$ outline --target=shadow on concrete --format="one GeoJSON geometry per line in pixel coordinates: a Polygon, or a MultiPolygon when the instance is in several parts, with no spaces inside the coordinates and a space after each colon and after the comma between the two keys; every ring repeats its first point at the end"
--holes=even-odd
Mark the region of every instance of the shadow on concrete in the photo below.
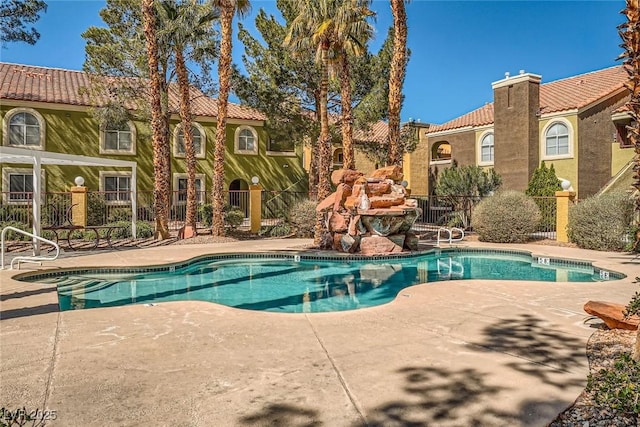
{"type": "Polygon", "coordinates": [[[255,426],[270,426],[293,427],[317,427],[323,424],[318,418],[319,414],[317,410],[300,407],[288,404],[278,403],[268,403],[260,411],[242,417],[238,420],[240,425],[255,426]]]}
{"type": "Polygon", "coordinates": [[[4,301],[12,299],[22,298],[37,295],[53,292],[57,292],[55,287],[49,287],[47,288],[42,288],[11,293],[12,294],[4,294],[0,295],[0,301],[4,301]]]}
{"type": "Polygon", "coordinates": [[[58,312],[59,308],[58,304],[51,303],[38,306],[15,309],[4,310],[0,311],[0,320],[5,320],[22,317],[58,312]]]}
{"type": "Polygon", "coordinates": [[[368,412],[367,423],[357,424],[357,427],[372,426],[378,427],[397,426],[409,427],[514,425],[514,415],[490,407],[485,402],[490,401],[505,388],[487,384],[485,380],[486,375],[474,369],[451,370],[440,367],[407,367],[396,371],[405,377],[404,391],[407,395],[402,399],[388,402],[368,412]]]}
{"type": "Polygon", "coordinates": [[[569,379],[565,376],[554,377],[559,373],[571,372],[576,369],[584,369],[587,365],[584,342],[579,339],[565,333],[554,331],[549,323],[533,315],[523,314],[516,318],[502,319],[496,323],[488,326],[483,330],[484,340],[473,343],[489,350],[516,356],[507,366],[519,372],[536,377],[548,384],[561,388],[584,386],[584,378],[569,379]]]}

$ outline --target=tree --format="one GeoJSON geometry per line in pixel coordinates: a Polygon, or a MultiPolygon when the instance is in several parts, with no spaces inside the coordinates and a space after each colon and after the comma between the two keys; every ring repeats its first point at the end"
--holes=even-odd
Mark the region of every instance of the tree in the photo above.
{"type": "MultiPolygon", "coordinates": [[[[192,57],[196,56],[197,50],[202,48],[202,40],[209,44],[213,41],[212,22],[217,16],[205,6],[201,5],[195,0],[190,0],[180,3],[173,0],[165,0],[161,3],[165,16],[164,22],[169,25],[164,26],[162,30],[173,47],[175,58],[175,66],[180,96],[180,114],[185,154],[185,160],[187,176],[187,193],[185,225],[182,231],[185,238],[195,235],[197,216],[196,171],[196,155],[193,139],[191,109],[191,88],[185,55],[189,56],[189,49],[191,48],[192,57]]],[[[205,46],[205,51],[212,50],[214,46],[205,46]]]]}
{"type": "Polygon", "coordinates": [[[362,56],[367,50],[366,44],[373,34],[373,29],[367,19],[374,14],[369,8],[370,0],[350,0],[345,2],[345,6],[349,8],[353,16],[348,19],[349,27],[344,32],[337,34],[334,47],[337,58],[336,63],[340,80],[341,96],[341,120],[343,153],[344,157],[343,164],[343,169],[356,169],[353,139],[352,96],[352,83],[350,67],[350,56],[362,56]]]}
{"type": "Polygon", "coordinates": [[[472,165],[460,167],[454,162],[451,167],[443,170],[440,175],[436,184],[435,193],[439,198],[439,203],[443,202],[447,205],[453,207],[452,219],[460,225],[466,228],[470,226],[472,208],[482,197],[486,197],[499,188],[502,182],[501,176],[492,169],[487,171],[478,166],[472,165]]]}
{"type": "MultiPolygon", "coordinates": [[[[628,20],[618,27],[620,36],[623,42],[622,46],[625,51],[619,57],[624,60],[623,65],[628,74],[629,78],[625,85],[632,95],[626,105],[632,118],[632,124],[627,127],[629,140],[635,145],[634,186],[636,190],[636,211],[640,214],[640,0],[626,0],[626,7],[622,12],[628,20]]],[[[640,328],[639,328],[633,357],[635,361],[640,361],[640,328]]],[[[640,231],[636,235],[635,249],[640,248],[640,231]]],[[[636,297],[635,313],[639,312],[636,297]]],[[[640,222],[637,228],[640,229],[640,222]]]]}
{"type": "Polygon", "coordinates": [[[220,13],[221,38],[220,49],[220,56],[218,65],[219,89],[217,108],[217,120],[216,137],[214,151],[214,167],[212,191],[212,206],[213,210],[212,235],[219,236],[224,233],[224,220],[223,216],[224,202],[223,194],[224,186],[224,158],[226,143],[226,126],[228,103],[228,99],[230,88],[232,37],[232,21],[235,14],[242,16],[249,12],[250,4],[248,0],[213,0],[214,5],[220,13]]]}
{"type": "Polygon", "coordinates": [[[393,47],[393,52],[389,82],[389,158],[388,163],[392,165],[401,165],[402,157],[399,145],[400,131],[400,115],[402,103],[402,89],[407,61],[407,22],[405,6],[405,0],[390,0],[393,17],[394,38],[393,47]]]}
{"type": "MultiPolygon", "coordinates": [[[[363,141],[356,141],[357,148],[365,154],[365,156],[375,164],[383,166],[389,157],[389,144],[381,144],[377,141],[363,141]]],[[[410,123],[405,123],[400,130],[400,141],[399,148],[402,153],[410,153],[415,150],[419,142],[419,128],[410,123]]]]}
{"type": "MultiPolygon", "coordinates": [[[[316,60],[320,65],[319,105],[320,133],[318,139],[318,197],[321,201],[330,194],[330,185],[329,178],[331,163],[331,136],[329,126],[328,104],[329,70],[331,55],[342,40],[346,40],[353,30],[353,25],[363,18],[356,8],[351,7],[356,3],[349,1],[345,2],[338,0],[322,0],[311,2],[299,0],[296,3],[296,14],[283,43],[298,54],[307,55],[311,48],[315,49],[316,55],[316,60]]],[[[317,217],[314,237],[314,241],[319,244],[322,236],[324,227],[320,213],[317,217]]]]}
{"type": "Polygon", "coordinates": [[[541,222],[538,226],[540,231],[554,230],[556,225],[557,205],[555,198],[555,192],[562,189],[560,181],[557,177],[555,171],[553,164],[548,169],[543,161],[539,167],[535,170],[529,182],[525,194],[533,197],[540,210],[541,216],[541,222]]]}
{"type": "Polygon", "coordinates": [[[7,42],[25,42],[32,45],[36,43],[40,36],[39,32],[34,27],[26,28],[27,24],[34,23],[39,19],[41,12],[46,12],[47,4],[42,0],[4,0],[0,5],[0,41],[4,43],[7,42]]]}
{"type": "Polygon", "coordinates": [[[167,190],[166,186],[170,180],[170,168],[167,172],[166,160],[169,156],[168,144],[164,143],[166,131],[163,121],[163,111],[161,103],[161,81],[158,55],[158,39],[156,31],[156,13],[153,0],[143,0],[142,7],[145,40],[146,40],[150,88],[149,93],[150,97],[149,101],[151,109],[152,142],[154,154],[154,176],[161,179],[154,179],[154,208],[156,216],[156,235],[160,235],[164,239],[169,237],[168,225],[169,211],[169,205],[166,199],[167,190]],[[165,176],[168,172],[169,176],[165,176]]]}

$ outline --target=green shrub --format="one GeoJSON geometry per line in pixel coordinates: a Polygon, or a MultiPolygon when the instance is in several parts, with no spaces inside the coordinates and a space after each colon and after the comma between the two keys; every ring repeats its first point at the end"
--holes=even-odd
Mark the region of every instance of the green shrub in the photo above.
{"type": "MultiPolygon", "coordinates": [[[[32,233],[32,229],[26,224],[22,222],[16,221],[2,221],[0,224],[0,231],[4,229],[5,227],[10,226],[27,232],[32,233]]],[[[26,241],[31,240],[31,237],[14,231],[12,230],[8,230],[5,235],[5,239],[9,241],[26,241]]]]}
{"type": "MultiPolygon", "coordinates": [[[[111,236],[112,239],[123,239],[132,238],[131,225],[131,221],[118,221],[107,224],[111,226],[120,226],[124,228],[118,228],[113,230],[111,236]]],[[[146,221],[137,221],[136,224],[137,238],[148,238],[153,236],[154,232],[152,224],[146,221]]],[[[93,240],[95,236],[92,232],[85,232],[86,234],[85,238],[88,239],[93,240]]],[[[103,230],[99,230],[102,238],[106,235],[107,229],[103,230]]]]}
{"type": "Polygon", "coordinates": [[[316,210],[315,210],[317,203],[310,200],[306,200],[299,202],[292,206],[288,213],[288,222],[298,237],[313,237],[316,218],[316,210]]]}
{"type": "Polygon", "coordinates": [[[123,221],[131,221],[132,213],[130,208],[119,207],[113,208],[109,210],[109,214],[107,220],[108,223],[123,221]]]}
{"type": "Polygon", "coordinates": [[[534,172],[528,184],[525,194],[534,197],[541,197],[534,200],[540,209],[541,215],[541,221],[538,227],[540,231],[555,230],[556,225],[557,203],[555,199],[542,198],[545,197],[551,197],[555,196],[555,192],[562,189],[560,180],[557,178],[553,164],[548,169],[543,161],[540,166],[534,172]]]}
{"type": "Polygon", "coordinates": [[[245,211],[235,206],[230,206],[225,208],[224,219],[225,224],[231,228],[231,229],[235,229],[240,226],[243,222],[245,218],[245,211]]]}
{"type": "Polygon", "coordinates": [[[527,241],[535,230],[540,220],[540,211],[536,204],[531,198],[520,192],[510,190],[499,192],[494,195],[484,199],[475,208],[472,223],[473,228],[478,234],[481,241],[500,243],[515,243],[527,241]]]}
{"type": "Polygon", "coordinates": [[[288,223],[284,222],[282,222],[272,227],[269,231],[269,236],[272,237],[282,237],[290,235],[292,231],[291,227],[288,223]]]}
{"type": "Polygon", "coordinates": [[[198,207],[199,220],[206,229],[212,226],[213,212],[211,204],[203,204],[198,207]]]}
{"type": "Polygon", "coordinates": [[[106,203],[102,194],[96,193],[89,193],[87,201],[87,225],[93,226],[102,225],[104,224],[106,212],[106,203]]]}
{"type": "Polygon", "coordinates": [[[623,250],[630,232],[634,206],[629,196],[624,192],[614,192],[588,198],[574,206],[569,211],[568,234],[571,241],[575,243],[580,247],[588,249],[616,251],[623,250]]]}
{"type": "Polygon", "coordinates": [[[628,353],[622,353],[616,360],[612,368],[604,369],[588,376],[587,391],[592,392],[597,403],[602,406],[609,407],[619,412],[627,413],[640,414],[640,362],[634,361],[628,353]]]}

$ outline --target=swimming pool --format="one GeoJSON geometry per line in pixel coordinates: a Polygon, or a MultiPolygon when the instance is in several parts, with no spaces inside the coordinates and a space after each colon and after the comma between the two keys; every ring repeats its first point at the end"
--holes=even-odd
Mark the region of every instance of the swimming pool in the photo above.
{"type": "Polygon", "coordinates": [[[587,282],[613,280],[624,278],[623,274],[593,267],[589,262],[540,257],[536,257],[526,252],[467,249],[434,250],[420,255],[389,256],[379,258],[314,256],[279,254],[214,255],[201,257],[182,263],[162,266],[127,268],[97,268],[50,271],[22,274],[15,279],[57,285],[60,309],[64,310],[189,300],[209,301],[237,308],[277,312],[319,312],[351,310],[383,304],[393,300],[402,289],[416,284],[450,280],[478,279],[501,280],[527,280],[553,282],[587,282]]]}

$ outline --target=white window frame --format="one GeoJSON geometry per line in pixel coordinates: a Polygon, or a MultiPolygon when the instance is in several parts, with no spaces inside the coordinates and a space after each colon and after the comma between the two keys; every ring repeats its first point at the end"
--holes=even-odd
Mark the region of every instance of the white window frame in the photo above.
{"type": "MultiPolygon", "coordinates": [[[[2,181],[3,203],[11,205],[25,205],[30,203],[30,200],[26,199],[22,200],[11,200],[9,196],[10,190],[10,175],[26,175],[33,176],[33,169],[29,168],[22,168],[4,167],[2,170],[2,181]]],[[[44,180],[45,176],[45,170],[42,168],[41,173],[42,188],[47,188],[44,180]]]]}
{"type": "Polygon", "coordinates": [[[100,154],[119,155],[136,155],[136,149],[137,132],[135,124],[131,121],[127,122],[131,136],[131,148],[128,150],[115,150],[106,148],[106,136],[107,126],[101,126],[100,131],[100,141],[99,152],[100,154]]]}
{"type": "Polygon", "coordinates": [[[43,116],[37,111],[31,108],[19,107],[8,111],[3,118],[3,145],[20,148],[26,148],[38,150],[45,150],[46,134],[46,122],[43,116]],[[37,119],[39,126],[39,130],[40,144],[38,145],[11,144],[9,132],[10,128],[9,126],[11,118],[20,113],[27,113],[33,115],[37,119]]]}
{"type": "MultiPolygon", "coordinates": [[[[174,198],[173,203],[176,205],[186,205],[186,200],[179,200],[179,196],[178,192],[179,186],[178,184],[180,179],[188,180],[188,174],[184,173],[173,173],[173,180],[172,178],[174,192],[173,190],[174,198]]],[[[197,193],[196,203],[203,204],[205,201],[206,189],[205,184],[206,186],[205,174],[196,174],[195,176],[196,180],[201,180],[201,191],[197,193]]]]}
{"type": "Polygon", "coordinates": [[[132,203],[131,199],[125,200],[107,200],[106,194],[106,190],[105,179],[109,177],[128,177],[130,181],[130,196],[132,191],[132,173],[125,171],[99,171],[99,190],[101,193],[105,193],[105,203],[108,205],[128,205],[132,203]]]}
{"type": "MultiPolygon", "coordinates": [[[[192,122],[192,126],[198,130],[200,134],[200,151],[195,153],[195,158],[202,159],[206,158],[206,135],[205,130],[202,125],[196,122],[192,122]]],[[[186,158],[186,152],[179,152],[178,149],[179,145],[178,140],[179,133],[182,128],[182,124],[180,123],[174,128],[173,137],[173,154],[174,158],[186,158]]]]}
{"type": "Polygon", "coordinates": [[[234,152],[238,154],[258,155],[259,140],[257,131],[253,127],[244,125],[246,126],[240,126],[235,130],[234,141],[234,152]],[[253,150],[241,150],[239,147],[239,143],[240,133],[244,130],[249,130],[253,135],[255,142],[253,150]]]}
{"type": "Polygon", "coordinates": [[[332,152],[332,170],[342,169],[344,165],[344,153],[342,148],[335,148],[332,152]],[[342,156],[342,162],[336,161],[336,155],[342,156]]]}
{"type": "Polygon", "coordinates": [[[495,159],[495,134],[493,129],[483,132],[479,137],[477,143],[477,164],[480,166],[490,166],[494,165],[495,159]],[[492,159],[489,161],[482,161],[482,150],[484,141],[489,135],[493,135],[492,155],[492,159]]]}
{"type": "Polygon", "coordinates": [[[574,157],[574,131],[573,126],[570,121],[562,117],[556,117],[549,120],[544,127],[540,135],[540,156],[542,160],[548,160],[571,159],[574,157]],[[547,133],[551,127],[558,123],[562,124],[567,127],[568,133],[568,153],[555,155],[547,155],[546,148],[547,133]]]}

